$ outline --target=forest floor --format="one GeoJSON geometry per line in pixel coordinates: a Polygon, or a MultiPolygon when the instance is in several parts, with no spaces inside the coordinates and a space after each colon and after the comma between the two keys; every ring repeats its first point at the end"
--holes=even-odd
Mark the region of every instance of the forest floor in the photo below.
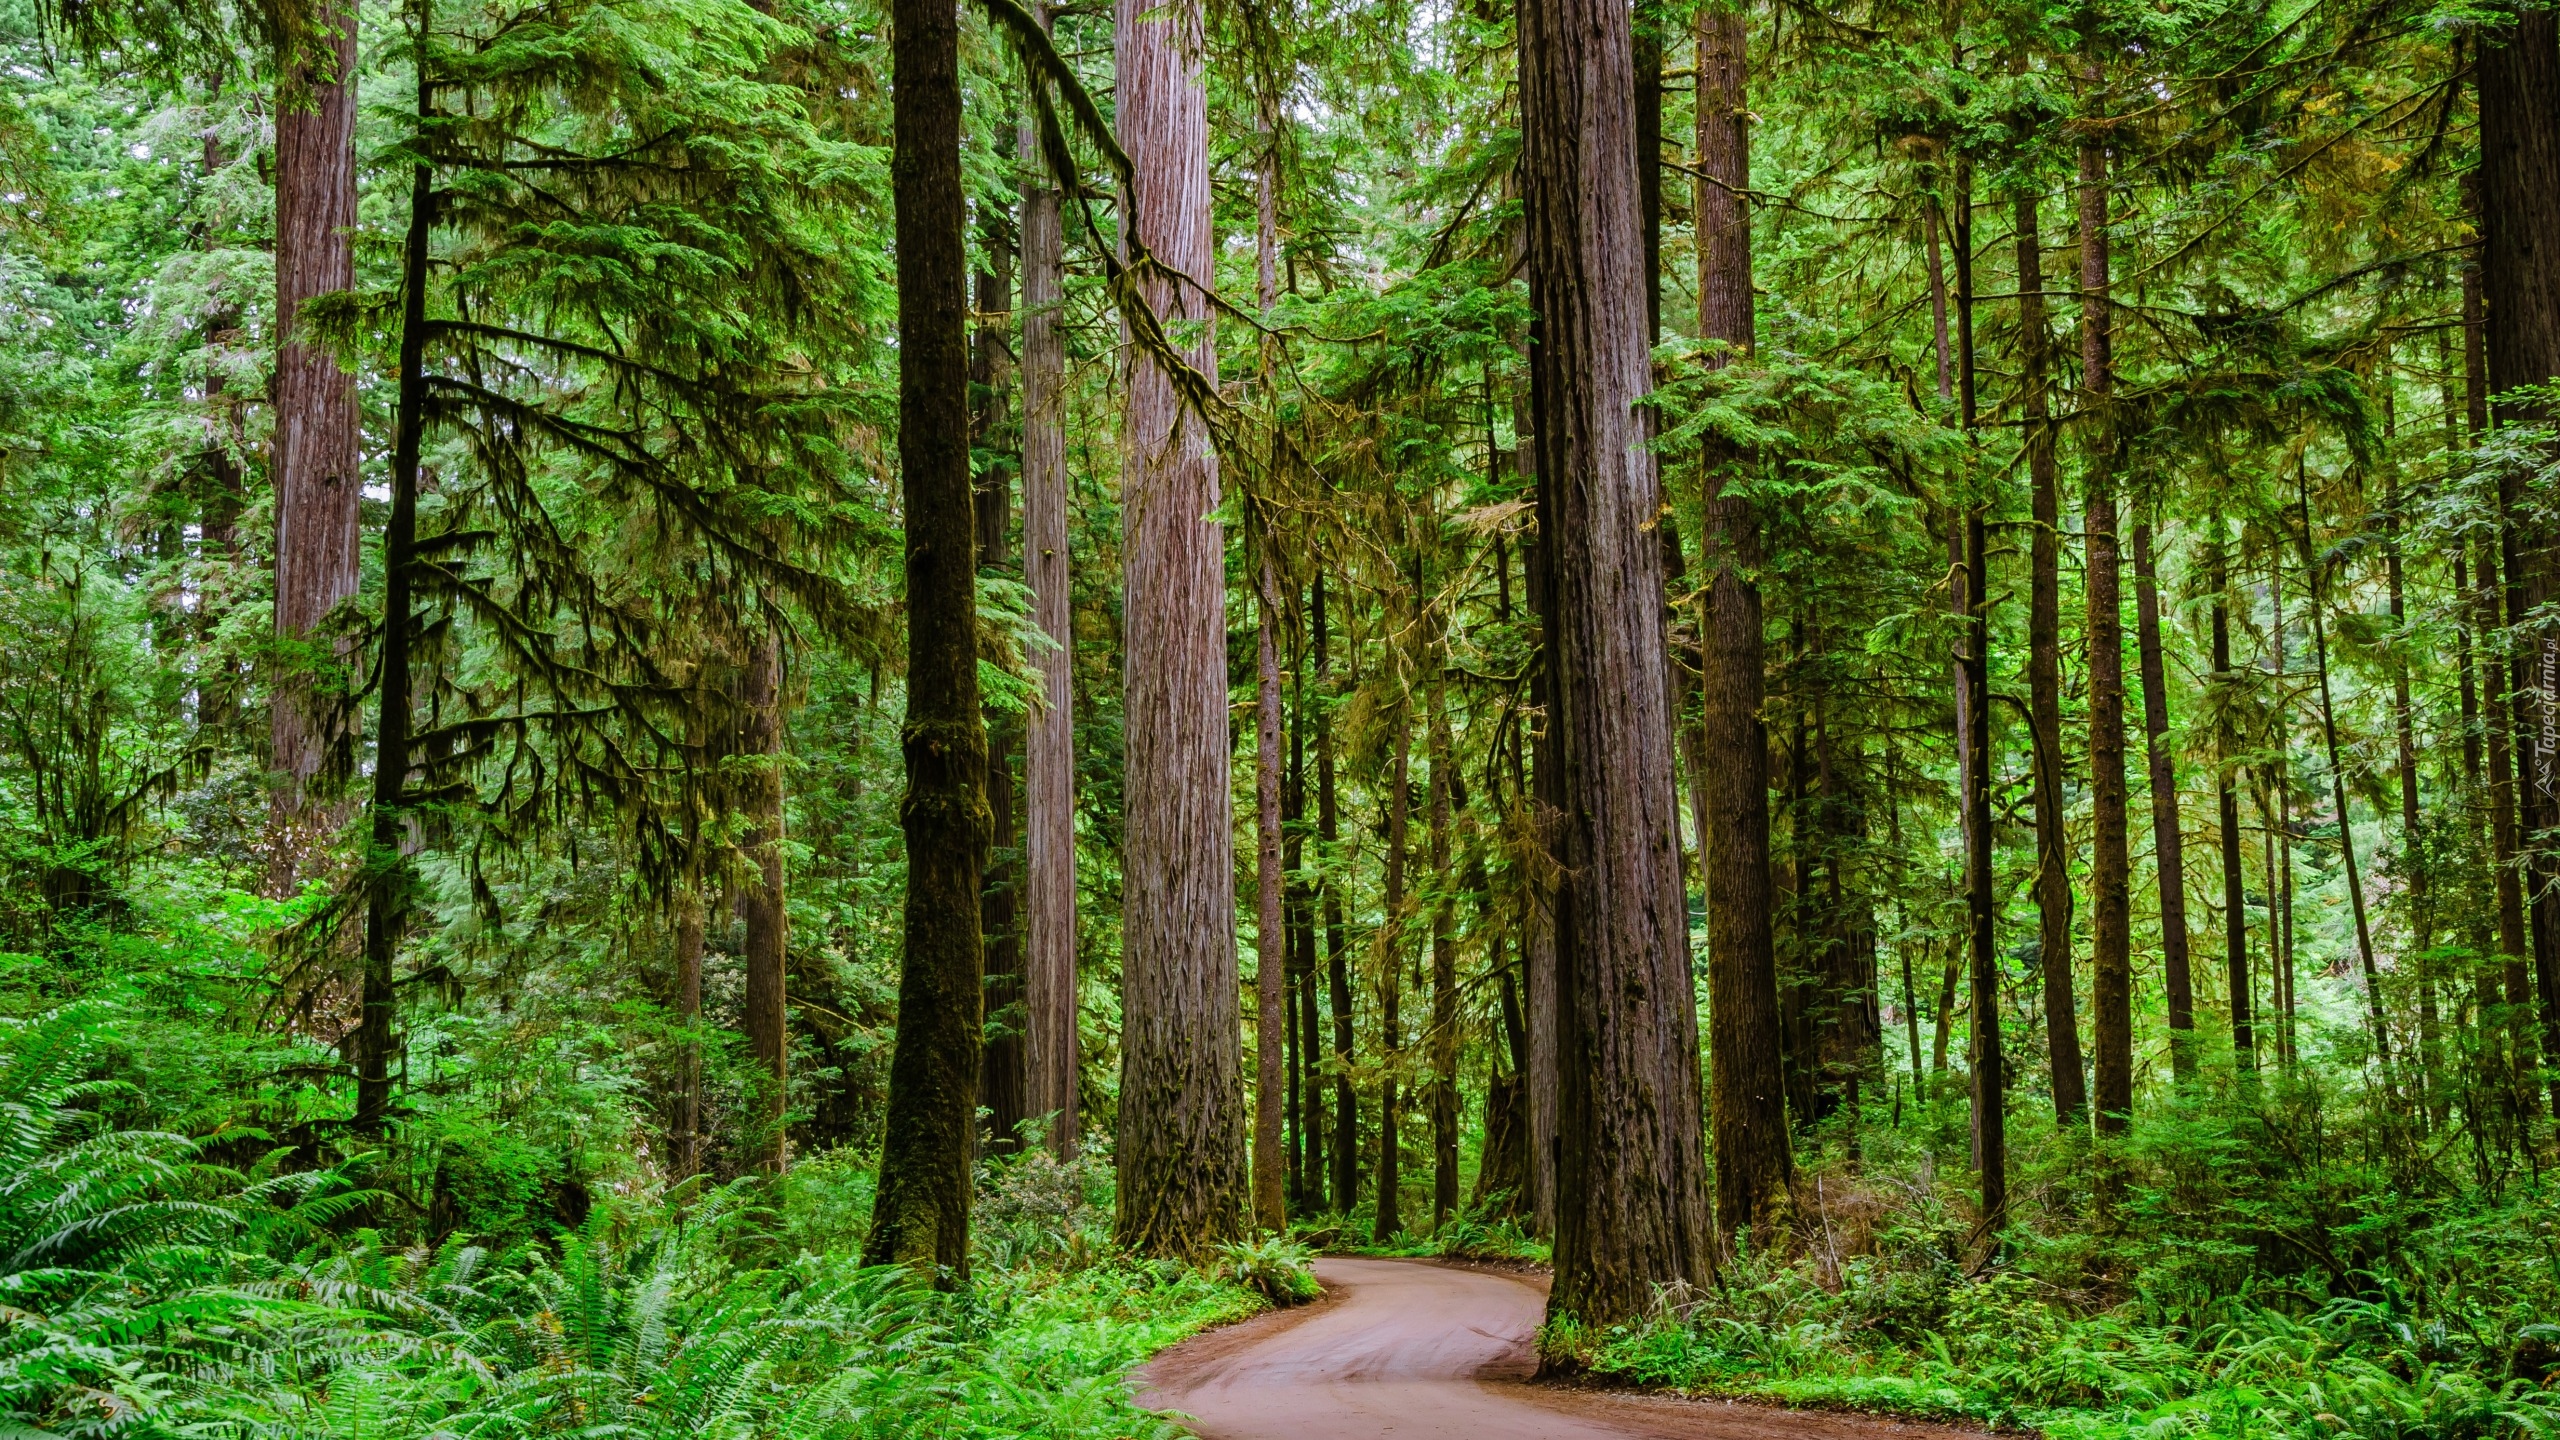
{"type": "Polygon", "coordinates": [[[1336,1257],[1317,1261],[1323,1299],[1214,1331],[1174,1348],[1140,1371],[1142,1406],[1183,1416],[1205,1440],[1709,1440],[1978,1440],[1981,1434],[1937,1425],[1538,1383],[1535,1338],[1545,1307],[1546,1276],[1417,1261],[1336,1257]]]}

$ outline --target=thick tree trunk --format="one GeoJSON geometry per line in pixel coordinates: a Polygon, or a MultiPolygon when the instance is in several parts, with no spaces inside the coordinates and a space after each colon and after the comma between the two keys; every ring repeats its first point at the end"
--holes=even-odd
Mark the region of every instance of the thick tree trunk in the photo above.
{"type": "MultiPolygon", "coordinates": [[[[2227,714],[2217,726],[2216,794],[2224,910],[2229,1013],[2235,1062],[2244,1073],[2255,1071],[2254,1003],[2248,956],[2245,885],[2238,795],[2239,737],[2227,714]]],[[[2212,575],[2211,658],[2215,683],[2227,696],[2239,683],[2232,668],[2229,638],[2227,540],[2217,519],[2212,575]]]]}
{"type": "MultiPolygon", "coordinates": [[[[412,682],[411,671],[412,577],[421,448],[426,417],[425,353],[430,242],[434,220],[433,167],[423,163],[413,166],[411,204],[404,245],[402,319],[391,474],[391,505],[383,537],[385,596],[378,688],[375,767],[366,862],[367,910],[359,1021],[351,1056],[358,1080],[353,1128],[360,1134],[377,1136],[389,1129],[396,1003],[395,960],[411,901],[408,864],[401,848],[407,829],[406,787],[411,765],[412,682]]],[[[422,76],[417,99],[417,119],[422,126],[430,114],[431,94],[422,76]]]]}
{"type": "Polygon", "coordinates": [[[315,696],[311,673],[324,657],[294,654],[294,644],[359,586],[360,426],[356,377],[340,368],[330,347],[305,340],[297,332],[304,300],[353,288],[357,182],[354,136],[357,46],[354,8],[331,5],[319,21],[336,32],[325,51],[291,67],[279,84],[275,128],[277,330],[280,338],[274,378],[275,418],[271,468],[276,528],[273,632],[287,655],[274,689],[270,741],[274,786],[267,839],[270,893],[288,894],[301,883],[311,851],[326,843],[333,819],[306,793],[339,737],[329,708],[315,696]]]}
{"type": "Polygon", "coordinates": [[[967,422],[966,296],[957,11],[931,0],[893,0],[894,150],[892,169],[898,274],[900,405],[898,444],[903,491],[908,632],[908,704],[902,739],[907,786],[900,813],[908,860],[896,1043],[891,1063],[879,1184],[865,1260],[928,1269],[946,1287],[966,1284],[983,1006],[983,942],[978,915],[989,836],[975,600],[975,527],[967,422]]]}
{"type": "MultiPolygon", "coordinates": [[[[2480,122],[2479,206],[2487,379],[2498,394],[2560,376],[2560,179],[2560,13],[2527,8],[2509,24],[2483,34],[2477,73],[2480,122]]],[[[2560,1055],[2560,864],[2548,833],[2560,823],[2560,757],[2544,742],[2516,749],[2522,791],[2520,848],[2528,867],[2524,892],[2544,1055],[2560,1055]]],[[[2554,594],[2552,535],[2522,527],[2522,476],[2511,469],[2502,481],[2502,502],[2509,519],[2504,569],[2512,623],[2520,624],[2554,594]]],[[[2548,733],[2560,684],[2560,634],[2536,627],[2519,631],[2513,654],[2517,738],[2548,733]]],[[[2502,422],[2548,420],[2548,406],[2513,401],[2497,409],[2502,422]]],[[[2560,1070],[2550,1076],[2551,1102],[2560,1113],[2560,1070]]]]}
{"type": "MultiPolygon", "coordinates": [[[[1024,1123],[1042,1112],[1032,1108],[1027,1059],[1027,1017],[1019,920],[1021,886],[1013,772],[1018,726],[1000,710],[986,715],[988,754],[985,784],[990,826],[990,845],[981,909],[986,975],[984,1002],[989,1022],[982,1058],[981,1107],[987,1111],[986,1133],[991,1153],[1010,1156],[1022,1150],[1024,1123]]],[[[977,277],[977,325],[972,354],[973,450],[992,456],[1004,450],[1010,360],[1007,333],[1011,316],[1011,258],[1001,218],[982,226],[982,242],[989,264],[977,277]]],[[[992,462],[979,473],[974,498],[978,566],[1000,572],[1011,568],[1012,501],[1009,468],[992,462]]]]}
{"type": "MultiPolygon", "coordinates": [[[[1711,1088],[1716,1176],[1716,1230],[1722,1244],[1746,1229],[1765,1243],[1789,1222],[1792,1172],[1779,1038],[1781,1024],[1774,951],[1768,808],[1768,743],[1762,716],[1765,680],[1762,606],[1754,573],[1761,559],[1757,520],[1747,500],[1722,491],[1741,458],[1713,444],[1705,458],[1708,527],[1702,541],[1707,618],[1702,644],[1702,722],[1708,754],[1721,758],[1707,779],[1706,890],[1708,895],[1711,1088]]],[[[1754,339],[1748,207],[1747,37],[1740,13],[1711,7],[1697,20],[1697,129],[1700,334],[1747,355],[1754,339]]]]}
{"type": "Polygon", "coordinates": [[[1521,170],[1532,306],[1540,323],[1532,363],[1539,455],[1538,493],[1552,735],[1560,762],[1556,859],[1562,871],[1556,933],[1560,1100],[1555,1312],[1600,1325],[1643,1313],[1660,1285],[1705,1280],[1712,1252],[1698,1107],[1697,1043],[1672,758],[1660,540],[1650,533],[1661,497],[1637,402],[1649,389],[1631,47],[1628,12],[1603,0],[1531,0],[1520,7],[1521,170]]]}
{"type": "Polygon", "coordinates": [[[2153,823],[2166,1000],[2174,1077],[2182,1083],[2192,1078],[2196,1068],[2193,996],[2186,908],[2183,841],[2174,757],[2171,747],[2154,532],[2149,519],[2139,519],[2133,535],[2137,596],[2137,642],[2143,694],[2149,789],[2153,823]]]}
{"type": "Polygon", "coordinates": [[[1431,772],[1430,825],[1430,871],[1433,897],[1430,1056],[1432,1067],[1430,1107],[1434,1161],[1434,1228],[1444,1223],[1459,1205],[1458,1010],[1454,898],[1449,885],[1453,791],[1457,782],[1453,741],[1443,693],[1447,664],[1444,643],[1435,643],[1432,654],[1433,674],[1426,681],[1431,772]]]}
{"type": "Polygon", "coordinates": [[[780,1175],[789,1163],[786,1125],[788,1079],[787,972],[787,924],[782,822],[780,658],[778,637],[771,631],[751,640],[739,692],[742,723],[737,752],[749,761],[740,804],[747,827],[742,839],[746,873],[736,904],[744,929],[744,978],[741,1024],[754,1063],[753,1126],[759,1169],[780,1175]]]}
{"type": "MultiPolygon", "coordinates": [[[[1234,908],[1223,553],[1218,467],[1203,418],[1186,407],[1165,364],[1131,345],[1122,436],[1126,783],[1123,898],[1123,1069],[1119,1116],[1119,1240],[1138,1254],[1196,1256],[1237,1235],[1247,1196],[1234,908]]],[[[1190,365],[1215,381],[1210,308],[1201,289],[1213,276],[1201,19],[1197,0],[1116,0],[1115,43],[1119,135],[1137,177],[1129,204],[1138,238],[1168,271],[1141,278],[1140,291],[1190,365]]]]}
{"type": "Polygon", "coordinates": [[[2115,442],[2109,409],[2112,390],[2109,280],[2107,155],[2102,145],[2081,146],[2079,199],[2084,403],[2092,427],[2085,502],[2087,620],[2086,625],[2092,796],[2093,1077],[2099,1132],[2120,1134],[2128,1125],[2132,1102],[2131,990],[2126,781],[2118,517],[2113,471],[2115,442]]]}
{"type": "MultiPolygon", "coordinates": [[[[1065,437],[1064,349],[1059,310],[1064,290],[1061,195],[1045,172],[1034,121],[1025,117],[1019,147],[1026,174],[1019,201],[1022,262],[1022,498],[1025,577],[1034,595],[1034,618],[1054,647],[1036,657],[1043,700],[1026,719],[1024,867],[1023,982],[1026,1109],[1047,1121],[1050,1146],[1060,1157],[1072,1157],[1080,1140],[1077,920],[1071,570],[1065,437]]],[[[1051,8],[1043,2],[1037,12],[1045,26],[1051,8]]]]}
{"type": "Polygon", "coordinates": [[[1287,928],[1283,907],[1281,796],[1281,697],[1272,566],[1266,550],[1259,564],[1257,643],[1257,1010],[1255,1024],[1257,1067],[1253,1152],[1253,1207],[1256,1226],[1276,1232],[1286,1224],[1282,1148],[1284,1086],[1282,1025],[1286,1008],[1287,928]]]}
{"type": "Polygon", "coordinates": [[[2038,938],[2051,1089],[2060,1126],[2067,1130],[2086,1119],[2087,1098],[2077,1019],[2071,938],[2073,897],[2070,881],[2060,674],[2060,486],[2047,380],[2050,352],[2036,197],[2028,193],[2014,200],[2024,438],[2031,489],[2028,679],[2037,863],[2033,887],[2039,916],[2038,938]]]}

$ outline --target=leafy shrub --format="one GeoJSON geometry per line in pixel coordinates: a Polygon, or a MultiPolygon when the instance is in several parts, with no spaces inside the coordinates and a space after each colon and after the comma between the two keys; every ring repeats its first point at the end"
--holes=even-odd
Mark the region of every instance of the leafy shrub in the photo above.
{"type": "Polygon", "coordinates": [[[1256,1292],[1275,1306],[1289,1306],[1319,1298],[1322,1289],[1312,1270],[1313,1250],[1284,1235],[1272,1235],[1220,1246],[1220,1272],[1233,1283],[1256,1292]]]}

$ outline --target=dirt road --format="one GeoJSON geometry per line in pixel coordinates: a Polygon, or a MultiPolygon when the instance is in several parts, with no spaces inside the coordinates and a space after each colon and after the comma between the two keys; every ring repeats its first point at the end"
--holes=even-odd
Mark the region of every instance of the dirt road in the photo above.
{"type": "Polygon", "coordinates": [[[1327,1258],[1316,1265],[1326,1299],[1205,1335],[1169,1352],[1141,1372],[1143,1406],[1183,1414],[1206,1440],[1711,1440],[1982,1440],[1981,1436],[1930,1426],[1749,1406],[1584,1391],[1528,1384],[1536,1368],[1533,1340],[1544,1306],[1544,1278],[1476,1271],[1408,1261],[1327,1258]]]}

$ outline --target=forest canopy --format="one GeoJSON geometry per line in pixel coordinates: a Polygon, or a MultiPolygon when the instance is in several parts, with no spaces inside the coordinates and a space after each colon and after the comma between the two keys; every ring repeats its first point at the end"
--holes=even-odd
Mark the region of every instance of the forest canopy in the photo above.
{"type": "Polygon", "coordinates": [[[1309,1293],[1315,1252],[1488,1257],[1552,1268],[1545,1359],[1651,1386],[2088,1432],[2499,1437],[2560,1431],[2560,1194],[2560,438],[2560,11],[2432,0],[1545,0],[1442,6],[1391,0],[0,0],[0,1426],[25,1435],[283,1433],[341,1406],[407,1433],[1146,1434],[1122,1374],[1189,1331],[1309,1293]]]}

